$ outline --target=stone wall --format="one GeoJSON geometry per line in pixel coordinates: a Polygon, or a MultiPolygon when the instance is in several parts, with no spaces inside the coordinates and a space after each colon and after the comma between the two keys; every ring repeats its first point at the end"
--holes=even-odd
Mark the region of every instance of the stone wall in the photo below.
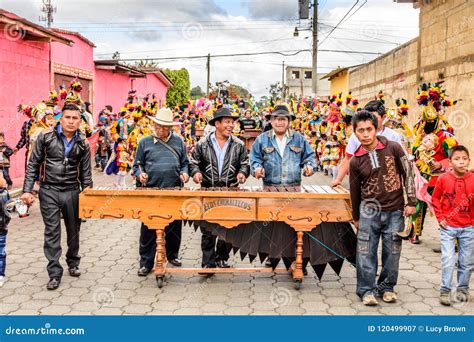
{"type": "Polygon", "coordinates": [[[351,71],[349,77],[349,88],[362,104],[373,98],[380,90],[384,90],[387,106],[392,107],[396,98],[401,97],[408,99],[410,107],[410,123],[414,123],[419,112],[419,108],[416,102],[416,91],[419,84],[423,82],[431,82],[443,80],[448,94],[454,99],[462,99],[462,101],[447,111],[450,122],[455,129],[455,133],[461,143],[467,145],[474,155],[474,103],[473,94],[474,82],[473,78],[474,64],[474,2],[470,0],[433,0],[420,5],[420,36],[406,43],[369,63],[351,71]]]}

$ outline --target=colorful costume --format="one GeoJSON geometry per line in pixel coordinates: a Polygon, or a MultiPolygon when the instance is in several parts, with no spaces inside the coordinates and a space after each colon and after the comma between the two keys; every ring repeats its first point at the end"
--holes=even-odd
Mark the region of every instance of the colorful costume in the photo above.
{"type": "MultiPolygon", "coordinates": [[[[444,173],[447,165],[448,152],[451,147],[457,145],[457,141],[454,136],[453,129],[449,124],[445,114],[445,108],[455,105],[457,101],[451,101],[447,96],[444,90],[441,89],[441,83],[425,83],[420,86],[418,90],[417,101],[422,108],[420,120],[414,125],[415,136],[412,148],[414,160],[421,177],[427,181],[427,188],[424,194],[419,194],[419,189],[417,189],[418,198],[422,197],[430,199],[426,192],[430,195],[432,192],[437,179],[437,175],[444,173]]],[[[417,210],[412,219],[414,227],[412,238],[412,242],[417,242],[418,238],[422,233],[423,226],[428,204],[422,200],[418,199],[416,206],[417,210]]]]}

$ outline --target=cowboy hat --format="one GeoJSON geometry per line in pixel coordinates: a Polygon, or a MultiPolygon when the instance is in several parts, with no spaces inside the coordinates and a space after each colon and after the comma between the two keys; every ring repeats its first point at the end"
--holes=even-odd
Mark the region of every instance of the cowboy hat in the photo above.
{"type": "Polygon", "coordinates": [[[209,125],[214,126],[216,120],[227,117],[230,118],[237,119],[239,118],[235,115],[232,115],[232,114],[228,108],[221,107],[214,112],[214,114],[213,118],[208,121],[209,125]]]}
{"type": "Polygon", "coordinates": [[[277,105],[272,112],[266,115],[265,118],[268,120],[270,120],[272,116],[288,116],[290,121],[295,119],[295,116],[291,113],[286,105],[277,105]]]}
{"type": "Polygon", "coordinates": [[[164,107],[157,111],[156,115],[155,116],[151,116],[147,115],[148,118],[155,123],[162,126],[171,126],[182,125],[182,123],[180,122],[173,121],[173,115],[172,111],[168,108],[164,107]]]}

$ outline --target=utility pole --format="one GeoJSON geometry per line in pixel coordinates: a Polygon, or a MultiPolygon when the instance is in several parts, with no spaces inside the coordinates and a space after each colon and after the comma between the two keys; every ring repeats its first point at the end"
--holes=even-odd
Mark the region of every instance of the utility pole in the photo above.
{"type": "Polygon", "coordinates": [[[284,102],[285,98],[285,63],[283,60],[282,65],[282,93],[281,97],[282,95],[282,99],[284,102]]]}
{"type": "Polygon", "coordinates": [[[210,52],[207,57],[207,87],[206,89],[207,97],[209,97],[210,83],[210,52]]]}
{"type": "Polygon", "coordinates": [[[50,28],[53,21],[53,13],[57,12],[56,11],[56,7],[53,7],[51,3],[51,0],[43,0],[43,6],[41,10],[44,14],[45,12],[45,16],[41,16],[39,17],[39,21],[42,21],[47,22],[47,27],[50,28]]]}
{"type": "Polygon", "coordinates": [[[318,42],[318,4],[317,0],[314,0],[313,5],[313,15],[312,26],[313,40],[312,45],[313,43],[312,52],[312,92],[317,96],[317,64],[318,42]]]}

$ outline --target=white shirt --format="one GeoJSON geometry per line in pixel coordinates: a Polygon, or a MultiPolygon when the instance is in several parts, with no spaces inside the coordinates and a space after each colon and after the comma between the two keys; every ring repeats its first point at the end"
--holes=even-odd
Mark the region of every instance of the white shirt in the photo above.
{"type": "Polygon", "coordinates": [[[273,137],[276,141],[277,145],[281,158],[283,158],[285,149],[289,137],[288,130],[284,135],[282,139],[281,139],[277,137],[274,131],[273,132],[273,137]]]}
{"type": "MultiPolygon", "coordinates": [[[[389,140],[399,143],[402,147],[403,148],[402,140],[400,135],[390,128],[386,127],[382,130],[382,131],[377,133],[378,136],[382,136],[388,139],[389,140]]],[[[357,150],[361,145],[361,144],[357,137],[355,133],[353,133],[349,139],[348,143],[346,147],[346,154],[347,156],[352,157],[357,150]]]]}

